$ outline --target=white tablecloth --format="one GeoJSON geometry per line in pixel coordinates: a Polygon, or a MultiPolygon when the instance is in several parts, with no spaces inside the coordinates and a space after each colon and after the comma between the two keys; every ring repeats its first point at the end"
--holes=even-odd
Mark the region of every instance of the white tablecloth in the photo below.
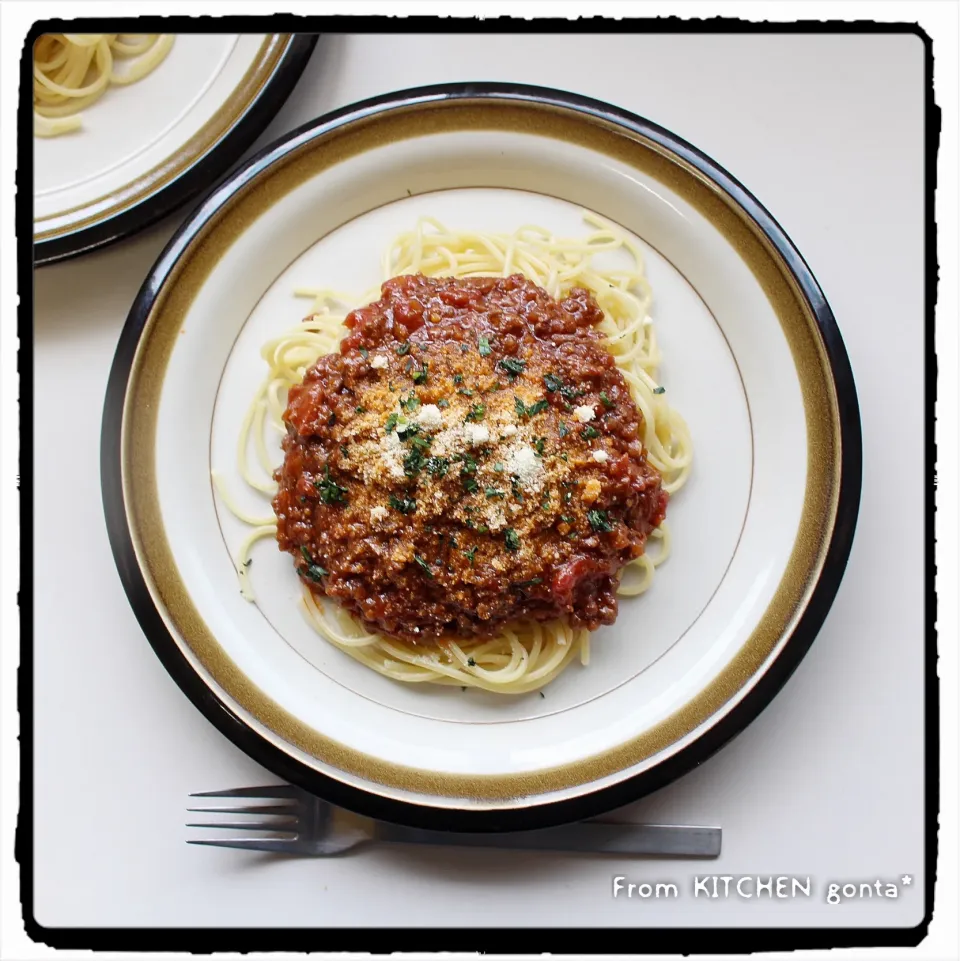
{"type": "Polygon", "coordinates": [[[681,781],[618,813],[621,819],[722,824],[724,855],[709,863],[383,848],[328,861],[272,860],[185,845],[188,792],[273,780],[211,727],[173,684],[141,634],[116,574],[102,515],[98,461],[103,394],[118,335],[138,287],[184,211],[128,242],[36,273],[35,653],[36,917],[48,926],[630,925],[913,926],[923,917],[922,786],[923,498],[928,482],[923,455],[923,48],[915,36],[762,35],[470,36],[323,36],[297,89],[258,142],[257,148],[316,115],[368,96],[425,83],[483,79],[571,88],[637,112],[694,143],[733,173],[769,208],[804,254],[832,305],[851,357],[862,407],[865,476],[860,521],[847,574],[828,620],[808,656],[769,709],[734,742],[681,781]],[[811,877],[811,898],[695,898],[694,875],[811,877]],[[827,903],[829,881],[898,881],[899,898],[827,903]],[[613,877],[678,883],[680,898],[655,901],[611,897],[613,877]]]}

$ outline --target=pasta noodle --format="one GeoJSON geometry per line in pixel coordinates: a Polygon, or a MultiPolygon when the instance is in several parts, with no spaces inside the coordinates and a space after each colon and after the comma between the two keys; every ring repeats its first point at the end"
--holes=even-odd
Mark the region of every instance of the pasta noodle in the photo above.
{"type": "Polygon", "coordinates": [[[51,137],[81,128],[81,118],[76,114],[98,100],[111,85],[126,85],[140,80],[158,66],[167,55],[174,41],[174,35],[45,34],[35,42],[33,54],[33,74],[34,132],[36,136],[51,137]],[[128,69],[118,73],[114,69],[116,59],[133,59],[128,69]]]}
{"type": "MultiPolygon", "coordinates": [[[[414,230],[400,235],[383,255],[382,279],[408,274],[459,277],[522,274],[557,298],[575,285],[590,289],[605,314],[599,328],[642,413],[647,460],[661,472],[664,489],[674,495],[685,483],[692,464],[692,443],[685,421],[669,404],[656,378],[661,356],[650,314],[652,299],[640,248],[614,225],[587,211],[583,217],[594,230],[580,240],[557,237],[542,227],[527,225],[508,235],[450,231],[434,218],[421,218],[414,230]],[[602,269],[594,263],[595,255],[628,253],[632,268],[602,269]]],[[[578,658],[585,665],[589,659],[589,632],[557,622],[519,624],[490,640],[446,640],[429,649],[372,633],[339,606],[303,588],[302,605],[308,621],[326,640],[368,667],[398,681],[475,687],[498,693],[518,694],[541,689],[578,658]]],[[[312,312],[302,324],[265,344],[261,353],[269,369],[244,418],[236,452],[239,476],[253,489],[270,498],[277,491],[264,434],[271,431],[282,437],[286,393],[320,356],[335,351],[346,330],[342,323],[350,309],[379,299],[379,287],[358,298],[329,289],[300,289],[293,293],[313,300],[312,312]],[[247,456],[252,445],[257,468],[247,456]]],[[[670,549],[669,527],[665,522],[649,536],[646,552],[625,567],[617,593],[633,597],[650,588],[657,567],[667,559],[670,549]]],[[[252,543],[275,532],[275,520],[250,516],[235,505],[218,474],[213,478],[227,508],[254,528],[241,547],[238,565],[243,595],[254,600],[247,573],[252,543]]]]}

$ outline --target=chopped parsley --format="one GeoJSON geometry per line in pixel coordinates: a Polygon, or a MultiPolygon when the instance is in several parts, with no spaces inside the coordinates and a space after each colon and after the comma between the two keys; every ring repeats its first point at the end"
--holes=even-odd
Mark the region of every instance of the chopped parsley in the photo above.
{"type": "Polygon", "coordinates": [[[481,356],[486,356],[491,355],[492,351],[488,338],[484,335],[480,335],[478,339],[478,348],[481,356]]]}
{"type": "Polygon", "coordinates": [[[512,584],[511,586],[522,591],[532,586],[538,585],[542,583],[542,578],[538,577],[534,577],[534,578],[512,584]]]}
{"type": "Polygon", "coordinates": [[[321,577],[327,576],[328,572],[325,568],[313,562],[306,546],[301,545],[301,553],[307,562],[307,566],[303,570],[310,579],[316,582],[320,581],[321,577]]]}
{"type": "Polygon", "coordinates": [[[559,435],[562,439],[570,431],[565,423],[561,421],[559,424],[559,435]]]}
{"type": "Polygon", "coordinates": [[[421,368],[417,371],[413,373],[412,378],[415,384],[423,384],[427,381],[429,366],[429,362],[424,359],[421,363],[421,368]]]}
{"type": "Polygon", "coordinates": [[[441,398],[437,403],[438,408],[445,409],[449,407],[449,401],[445,398],[441,398]]]}
{"type": "Polygon", "coordinates": [[[563,383],[561,379],[552,373],[544,374],[543,380],[546,388],[549,392],[554,392],[559,390],[563,387],[563,383]]]}
{"type": "Polygon", "coordinates": [[[528,407],[520,397],[515,395],[515,410],[518,416],[523,417],[532,417],[548,409],[549,405],[549,401],[544,398],[539,399],[528,407]]]}
{"type": "Polygon", "coordinates": [[[416,500],[406,497],[398,498],[394,495],[390,495],[389,502],[390,506],[402,514],[407,515],[412,514],[416,509],[416,500]]]}
{"type": "Polygon", "coordinates": [[[476,663],[475,659],[471,656],[472,657],[469,657],[467,661],[467,665],[471,667],[475,667],[476,663]]]}
{"type": "Polygon", "coordinates": [[[476,480],[472,475],[466,475],[462,474],[461,479],[464,490],[468,493],[476,493],[479,488],[478,482],[476,480]]]}
{"type": "Polygon", "coordinates": [[[503,463],[497,462],[493,468],[495,472],[502,473],[505,469],[503,463]]]}
{"type": "Polygon", "coordinates": [[[325,467],[324,479],[314,482],[315,488],[320,492],[321,500],[326,504],[345,504],[347,500],[346,496],[348,492],[346,488],[339,485],[331,479],[329,465],[325,467]]]}
{"type": "Polygon", "coordinates": [[[601,392],[599,397],[604,407],[608,409],[612,409],[616,406],[614,403],[605,392],[601,392]]]}
{"type": "Polygon", "coordinates": [[[567,515],[561,515],[560,520],[568,524],[574,524],[574,517],[567,515]]]}
{"type": "Polygon", "coordinates": [[[403,466],[404,471],[407,476],[412,477],[417,476],[426,465],[427,458],[424,457],[422,446],[413,446],[404,459],[403,466]]]}
{"type": "Polygon", "coordinates": [[[587,518],[590,525],[594,531],[603,533],[613,531],[613,526],[610,522],[606,511],[598,510],[591,510],[587,512],[587,518]]]}
{"type": "Polygon", "coordinates": [[[454,458],[458,461],[462,463],[461,474],[472,474],[476,472],[477,468],[477,462],[473,457],[468,454],[459,454],[454,458]]]}
{"type": "Polygon", "coordinates": [[[526,366],[526,362],[517,358],[509,357],[503,359],[498,362],[498,366],[507,372],[512,383],[523,372],[526,366]]]}
{"type": "Polygon", "coordinates": [[[587,425],[581,432],[581,436],[586,439],[593,439],[599,436],[599,432],[596,428],[591,425],[587,425]]]}
{"type": "Polygon", "coordinates": [[[513,495],[516,499],[522,503],[525,500],[519,486],[519,478],[515,475],[511,475],[511,487],[513,495]]]}
{"type": "Polygon", "coordinates": [[[457,385],[462,384],[463,380],[463,375],[458,373],[453,376],[453,382],[457,385]]]}
{"type": "Polygon", "coordinates": [[[468,398],[473,396],[473,391],[470,389],[461,388],[456,392],[459,394],[468,397],[468,398]]]}
{"type": "Polygon", "coordinates": [[[340,450],[342,457],[347,458],[349,457],[349,453],[348,449],[346,445],[341,445],[340,450]]]}
{"type": "Polygon", "coordinates": [[[513,528],[507,528],[505,532],[505,545],[509,551],[517,551],[520,546],[520,540],[519,536],[513,528]]]}
{"type": "Polygon", "coordinates": [[[361,405],[359,405],[355,407],[355,412],[359,414],[365,413],[366,412],[366,408],[361,405]]]}
{"type": "Polygon", "coordinates": [[[653,393],[658,395],[661,394],[665,393],[665,387],[661,386],[657,386],[659,387],[654,388],[653,393]]]}
{"type": "Polygon", "coordinates": [[[485,493],[486,497],[490,499],[501,498],[505,496],[504,492],[496,488],[489,486],[485,488],[485,493]]]}
{"type": "Polygon", "coordinates": [[[466,551],[461,552],[468,558],[471,566],[474,566],[474,561],[478,548],[477,546],[473,546],[473,547],[466,551]]]}
{"type": "Polygon", "coordinates": [[[404,342],[397,347],[395,351],[397,355],[402,356],[407,354],[410,352],[411,346],[409,342],[404,342]]]}
{"type": "Polygon", "coordinates": [[[541,437],[538,437],[533,439],[532,445],[538,456],[542,457],[544,456],[545,438],[541,437]]]}
{"type": "Polygon", "coordinates": [[[478,422],[483,419],[485,412],[485,405],[479,403],[472,405],[465,419],[465,422],[478,422]]]}
{"type": "Polygon", "coordinates": [[[364,359],[367,359],[369,356],[369,351],[364,347],[360,347],[359,352],[364,359]]]}
{"type": "Polygon", "coordinates": [[[419,408],[421,402],[416,394],[411,394],[410,396],[404,399],[402,398],[399,405],[406,410],[411,412],[419,408]]]}
{"type": "Polygon", "coordinates": [[[331,413],[328,418],[327,425],[333,427],[336,423],[336,414],[332,412],[331,413]]]}
{"type": "Polygon", "coordinates": [[[446,458],[438,457],[433,456],[427,459],[424,464],[429,473],[435,477],[444,477],[448,470],[450,461],[446,458]]]}
{"type": "Polygon", "coordinates": [[[388,416],[384,426],[385,432],[389,434],[391,432],[396,428],[399,416],[395,411],[388,416]]]}
{"type": "Polygon", "coordinates": [[[427,561],[424,560],[420,555],[415,553],[414,555],[414,559],[417,564],[427,575],[432,580],[434,576],[433,573],[427,561]]]}

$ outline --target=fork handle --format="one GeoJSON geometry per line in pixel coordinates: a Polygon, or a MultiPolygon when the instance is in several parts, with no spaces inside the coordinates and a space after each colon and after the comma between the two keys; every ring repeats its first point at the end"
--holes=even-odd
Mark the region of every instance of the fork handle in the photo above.
{"type": "Polygon", "coordinates": [[[553,828],[500,834],[464,834],[411,828],[380,822],[376,826],[376,838],[383,842],[438,845],[456,847],[474,847],[561,852],[578,852],[676,857],[716,858],[720,855],[722,831],[719,827],[650,824],[638,825],[597,822],[582,822],[553,828]]]}

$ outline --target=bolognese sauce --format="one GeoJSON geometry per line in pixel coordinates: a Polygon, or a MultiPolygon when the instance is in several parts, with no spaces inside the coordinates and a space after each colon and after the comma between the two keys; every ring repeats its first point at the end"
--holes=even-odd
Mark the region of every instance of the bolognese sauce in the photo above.
{"type": "Polygon", "coordinates": [[[560,619],[591,630],[616,620],[616,590],[622,568],[643,552],[648,534],[664,520],[668,499],[657,470],[647,462],[640,438],[642,417],[596,326],[604,315],[590,292],[576,287],[559,301],[521,275],[454,279],[406,275],[384,282],[379,301],[351,312],[339,352],[323,356],[289,392],[283,462],[275,475],[279,488],[273,502],[279,547],[293,555],[299,575],[312,591],[337,601],[374,632],[427,645],[445,637],[480,638],[496,635],[513,621],[560,619]]]}

